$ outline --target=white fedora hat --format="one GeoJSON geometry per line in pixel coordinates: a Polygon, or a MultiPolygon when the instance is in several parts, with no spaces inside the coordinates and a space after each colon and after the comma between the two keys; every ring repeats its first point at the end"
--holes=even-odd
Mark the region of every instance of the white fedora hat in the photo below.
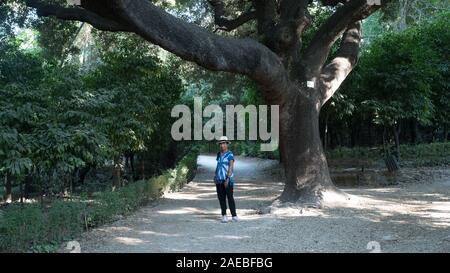
{"type": "Polygon", "coordinates": [[[224,143],[230,143],[230,142],[227,137],[228,136],[221,136],[217,142],[217,144],[224,143]]]}

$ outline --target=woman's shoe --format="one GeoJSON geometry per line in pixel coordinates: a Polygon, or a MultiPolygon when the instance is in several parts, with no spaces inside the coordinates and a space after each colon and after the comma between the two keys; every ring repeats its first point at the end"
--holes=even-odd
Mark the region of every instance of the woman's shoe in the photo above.
{"type": "Polygon", "coordinates": [[[228,219],[226,215],[225,214],[222,218],[221,222],[223,223],[227,223],[228,221],[228,219]]]}

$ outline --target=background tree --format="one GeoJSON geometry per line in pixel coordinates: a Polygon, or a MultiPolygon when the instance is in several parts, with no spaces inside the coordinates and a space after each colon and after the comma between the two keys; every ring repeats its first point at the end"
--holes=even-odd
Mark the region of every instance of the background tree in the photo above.
{"type": "Polygon", "coordinates": [[[381,17],[381,20],[386,23],[386,29],[397,32],[405,30],[409,26],[419,25],[420,24],[432,20],[436,16],[443,12],[448,11],[448,1],[442,0],[399,0],[388,3],[388,6],[384,11],[381,17]]]}

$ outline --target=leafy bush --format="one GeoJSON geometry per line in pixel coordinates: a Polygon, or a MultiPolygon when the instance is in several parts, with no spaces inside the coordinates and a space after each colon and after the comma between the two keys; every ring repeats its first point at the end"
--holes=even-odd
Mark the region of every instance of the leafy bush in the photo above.
{"type": "Polygon", "coordinates": [[[2,219],[0,223],[0,250],[4,249],[13,252],[20,251],[24,246],[28,247],[42,241],[47,240],[48,231],[48,227],[46,224],[46,218],[42,210],[37,205],[29,205],[23,206],[17,205],[13,205],[4,211],[2,219]]]}
{"type": "Polygon", "coordinates": [[[94,198],[96,199],[93,202],[89,204],[86,214],[86,220],[89,227],[92,227],[100,225],[112,220],[113,217],[118,214],[121,209],[121,203],[119,197],[119,192],[104,192],[94,198]]]}
{"type": "Polygon", "coordinates": [[[84,202],[58,200],[58,201],[53,202],[47,212],[47,219],[46,219],[48,227],[48,234],[47,238],[48,240],[57,242],[58,241],[71,239],[79,235],[83,230],[83,214],[86,206],[84,202]]]}

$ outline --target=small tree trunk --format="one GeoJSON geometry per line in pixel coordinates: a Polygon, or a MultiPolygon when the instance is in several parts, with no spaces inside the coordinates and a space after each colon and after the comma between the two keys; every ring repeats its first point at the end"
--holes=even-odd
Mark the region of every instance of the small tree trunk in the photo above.
{"type": "Polygon", "coordinates": [[[69,193],[70,193],[69,197],[72,198],[74,185],[74,176],[71,176],[69,177],[70,181],[69,193]]]}
{"type": "Polygon", "coordinates": [[[411,142],[415,144],[416,144],[422,141],[421,136],[419,128],[419,122],[415,119],[414,118],[411,122],[411,142]]]}
{"type": "Polygon", "coordinates": [[[386,126],[383,126],[383,131],[382,138],[383,148],[384,156],[387,157],[390,153],[388,148],[388,144],[386,139],[387,129],[386,131],[386,126]]]}
{"type": "Polygon", "coordinates": [[[22,204],[24,200],[24,196],[23,183],[23,179],[20,179],[19,187],[20,195],[20,203],[22,204]]]}
{"type": "Polygon", "coordinates": [[[64,183],[63,184],[63,189],[62,196],[63,198],[67,198],[69,196],[70,188],[70,176],[69,178],[66,174],[63,179],[64,183]]]}
{"type": "Polygon", "coordinates": [[[81,168],[78,172],[78,182],[80,185],[84,185],[85,179],[91,168],[90,166],[85,166],[87,167],[81,168]]]}
{"type": "Polygon", "coordinates": [[[31,198],[32,184],[33,178],[32,174],[28,174],[25,178],[25,185],[24,194],[26,199],[27,199],[31,198]]]}
{"type": "Polygon", "coordinates": [[[141,175],[141,179],[143,179],[144,181],[145,177],[145,160],[143,155],[141,154],[139,162],[139,166],[141,167],[139,167],[141,175]]]}
{"type": "Polygon", "coordinates": [[[12,178],[10,174],[8,173],[6,173],[5,177],[5,181],[4,190],[5,188],[4,201],[6,203],[11,203],[12,201],[12,178]]]}
{"type": "Polygon", "coordinates": [[[120,160],[120,156],[119,156],[114,159],[113,182],[112,189],[114,191],[115,189],[120,187],[121,173],[120,160]]]}
{"type": "Polygon", "coordinates": [[[393,129],[394,140],[395,144],[396,154],[397,161],[400,161],[400,146],[399,139],[400,129],[395,126],[394,124],[393,129]]]}
{"type": "Polygon", "coordinates": [[[131,176],[132,180],[135,180],[136,176],[134,164],[134,153],[131,153],[130,156],[130,160],[131,176]]]}

